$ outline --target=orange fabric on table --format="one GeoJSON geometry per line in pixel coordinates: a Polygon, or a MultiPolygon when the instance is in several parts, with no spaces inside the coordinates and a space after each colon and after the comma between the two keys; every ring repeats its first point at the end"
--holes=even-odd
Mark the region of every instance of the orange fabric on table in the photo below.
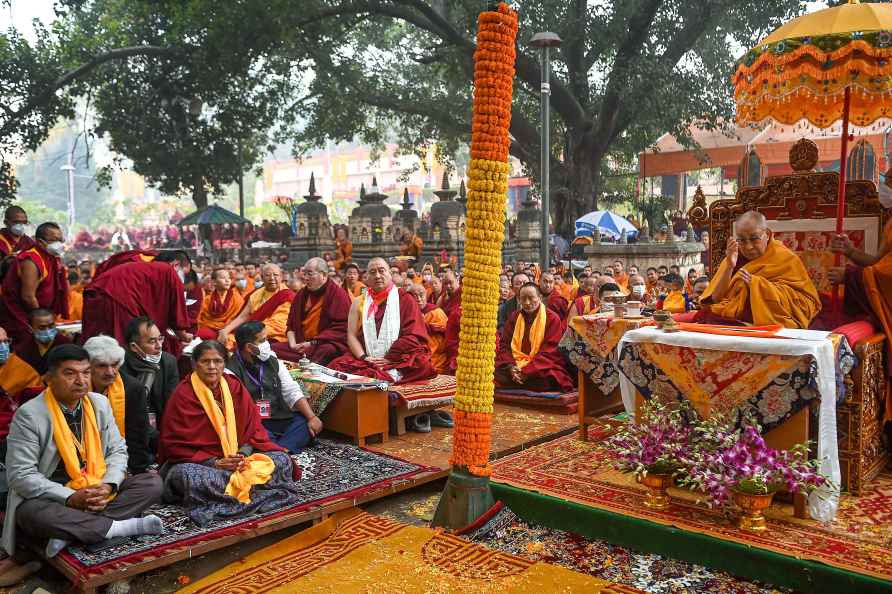
{"type": "Polygon", "coordinates": [[[718,282],[728,268],[727,259],[723,259],[719,268],[700,300],[701,309],[730,320],[750,321],[757,325],[779,324],[789,328],[807,328],[821,308],[821,299],[801,259],[778,240],[771,239],[763,255],[742,265],[738,261],[738,268],[748,271],[752,276],[749,282],[744,281],[738,271],[734,271],[732,278],[723,296],[717,303],[713,303],[711,298],[718,282]],[[751,319],[746,319],[751,312],[751,319]]]}
{"type": "MultiPolygon", "coordinates": [[[[867,295],[875,315],[880,322],[886,335],[887,344],[892,338],[892,248],[874,265],[863,268],[863,279],[867,295]]],[[[887,381],[887,393],[885,411],[885,421],[892,421],[892,385],[887,381]]],[[[888,248],[892,247],[892,221],[888,222],[884,231],[884,246],[888,248]]]]}
{"type": "Polygon", "coordinates": [[[301,322],[305,340],[315,339],[319,333],[319,324],[321,315],[322,307],[324,300],[320,294],[314,301],[310,298],[306,299],[303,315],[301,322]]]}

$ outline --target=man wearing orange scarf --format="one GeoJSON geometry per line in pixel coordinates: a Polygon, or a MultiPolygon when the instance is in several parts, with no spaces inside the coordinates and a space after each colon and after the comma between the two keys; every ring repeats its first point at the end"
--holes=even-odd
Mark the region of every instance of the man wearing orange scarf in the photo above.
{"type": "Polygon", "coordinates": [[[91,371],[88,353],[81,347],[69,344],[56,347],[48,354],[47,390],[18,409],[10,429],[6,459],[9,489],[3,532],[3,547],[10,556],[15,553],[16,531],[40,542],[49,541],[46,546],[46,557],[53,557],[70,542],[93,544],[110,538],[162,533],[162,520],[154,515],[139,517],[148,507],[160,501],[162,485],[158,475],[145,473],[126,479],[127,447],[118,430],[111,407],[106,397],[90,392],[91,371]]]}
{"type": "Polygon", "coordinates": [[[269,263],[261,267],[261,275],[263,286],[253,291],[246,300],[245,304],[239,314],[218,332],[218,340],[223,344],[231,348],[235,343],[229,334],[246,321],[256,321],[263,322],[268,332],[269,341],[281,342],[287,339],[286,335],[290,308],[296,294],[283,283],[283,274],[281,269],[278,265],[269,263]]]}
{"type": "Polygon", "coordinates": [[[324,365],[348,351],[346,342],[347,320],[351,303],[351,299],[344,289],[329,278],[328,264],[321,258],[310,258],[303,268],[303,274],[306,284],[296,295],[291,305],[288,318],[287,341],[273,343],[272,348],[281,359],[297,362],[304,357],[314,362],[324,365]]]}
{"type": "Polygon", "coordinates": [[[562,333],[562,323],[556,314],[545,306],[538,287],[532,283],[527,283],[519,290],[518,299],[521,309],[510,315],[502,332],[495,364],[495,381],[497,387],[535,391],[569,391],[573,389],[573,382],[565,368],[563,360],[557,349],[562,333]]]}
{"type": "MultiPolygon", "coordinates": [[[[427,296],[424,287],[419,284],[411,284],[407,290],[419,303],[429,337],[428,342],[431,352],[431,363],[438,374],[448,373],[448,358],[445,332],[449,318],[443,310],[435,304],[427,302],[427,296]]],[[[453,312],[453,316],[460,317],[460,306],[453,312]]]]}
{"type": "Polygon", "coordinates": [[[885,226],[883,237],[877,255],[871,255],[857,249],[846,235],[836,236],[831,245],[831,250],[844,255],[853,265],[843,268],[833,268],[828,275],[833,283],[844,283],[845,289],[844,297],[845,313],[854,317],[869,317],[876,327],[882,329],[886,335],[887,357],[887,369],[885,414],[884,422],[892,421],[892,219],[885,226]]]}
{"type": "Polygon", "coordinates": [[[733,236],[729,239],[725,257],[700,300],[701,308],[694,320],[701,323],[770,325],[779,324],[788,328],[807,328],[822,307],[820,297],[801,260],[780,242],[773,239],[763,214],[750,210],[736,220],[733,236]]]}
{"type": "Polygon", "coordinates": [[[624,270],[624,264],[618,260],[614,262],[613,269],[613,277],[616,283],[620,288],[623,293],[628,294],[629,292],[629,275],[624,270]]]}
{"type": "Polygon", "coordinates": [[[598,294],[598,289],[597,280],[593,275],[583,278],[578,295],[571,306],[568,315],[568,320],[578,315],[586,315],[599,312],[600,302],[598,294]]]}
{"type": "Polygon", "coordinates": [[[406,383],[428,379],[437,375],[432,365],[427,331],[421,311],[415,298],[393,285],[391,271],[385,260],[381,258],[372,258],[368,264],[367,273],[368,290],[359,298],[353,301],[348,317],[347,342],[350,352],[332,361],[329,366],[337,370],[396,383],[406,383]]]}
{"type": "Polygon", "coordinates": [[[204,299],[204,303],[198,318],[198,328],[197,335],[203,339],[215,339],[219,332],[223,328],[237,316],[244,304],[244,300],[239,292],[233,287],[231,277],[228,270],[218,267],[212,274],[213,289],[204,299]]]}
{"type": "Polygon", "coordinates": [[[352,298],[358,297],[366,286],[360,279],[360,272],[359,267],[355,264],[351,263],[346,266],[345,275],[344,288],[352,298]]]}

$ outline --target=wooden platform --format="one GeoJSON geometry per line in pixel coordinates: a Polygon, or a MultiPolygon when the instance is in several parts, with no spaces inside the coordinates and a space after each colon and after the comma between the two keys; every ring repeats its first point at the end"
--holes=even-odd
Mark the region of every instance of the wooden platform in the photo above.
{"type": "MultiPolygon", "coordinates": [[[[78,591],[92,593],[109,583],[130,578],[151,571],[169,567],[168,571],[176,573],[175,564],[267,534],[301,524],[320,521],[338,511],[355,507],[441,479],[448,475],[452,441],[452,429],[434,427],[432,432],[427,434],[411,432],[401,436],[391,436],[387,442],[366,446],[368,450],[376,451],[422,465],[435,468],[352,498],[344,497],[295,513],[260,521],[245,529],[214,540],[169,550],[162,556],[126,566],[120,570],[107,572],[78,582],[75,570],[56,558],[48,562],[70,581],[78,591]]],[[[499,458],[578,430],[576,414],[559,415],[500,404],[496,404],[493,419],[493,458],[499,458]]]]}

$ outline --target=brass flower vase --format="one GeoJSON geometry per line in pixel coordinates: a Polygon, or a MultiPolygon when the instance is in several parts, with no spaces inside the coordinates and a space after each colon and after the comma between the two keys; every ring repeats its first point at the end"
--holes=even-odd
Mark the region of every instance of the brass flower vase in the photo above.
{"type": "Polygon", "coordinates": [[[755,494],[747,493],[737,490],[732,491],[734,503],[743,511],[738,519],[738,527],[744,531],[758,532],[765,531],[767,527],[766,519],[763,514],[764,510],[768,509],[771,505],[775,492],[771,492],[766,494],[755,494]]]}
{"type": "Polygon", "coordinates": [[[644,505],[649,508],[655,510],[663,510],[668,508],[670,503],[670,498],[667,492],[668,487],[674,485],[674,478],[672,474],[648,473],[638,478],[638,482],[644,485],[648,489],[645,496],[644,505]]]}

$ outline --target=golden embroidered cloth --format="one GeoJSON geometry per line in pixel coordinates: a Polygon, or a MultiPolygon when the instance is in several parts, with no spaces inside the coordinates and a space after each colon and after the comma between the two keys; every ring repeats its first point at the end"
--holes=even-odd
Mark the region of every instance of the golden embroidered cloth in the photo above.
{"type": "Polygon", "coordinates": [[[607,357],[615,348],[621,338],[627,331],[654,324],[652,320],[648,318],[635,319],[619,318],[614,318],[612,314],[596,314],[590,315],[577,316],[571,319],[569,326],[586,344],[590,350],[601,357],[607,357]]]}

